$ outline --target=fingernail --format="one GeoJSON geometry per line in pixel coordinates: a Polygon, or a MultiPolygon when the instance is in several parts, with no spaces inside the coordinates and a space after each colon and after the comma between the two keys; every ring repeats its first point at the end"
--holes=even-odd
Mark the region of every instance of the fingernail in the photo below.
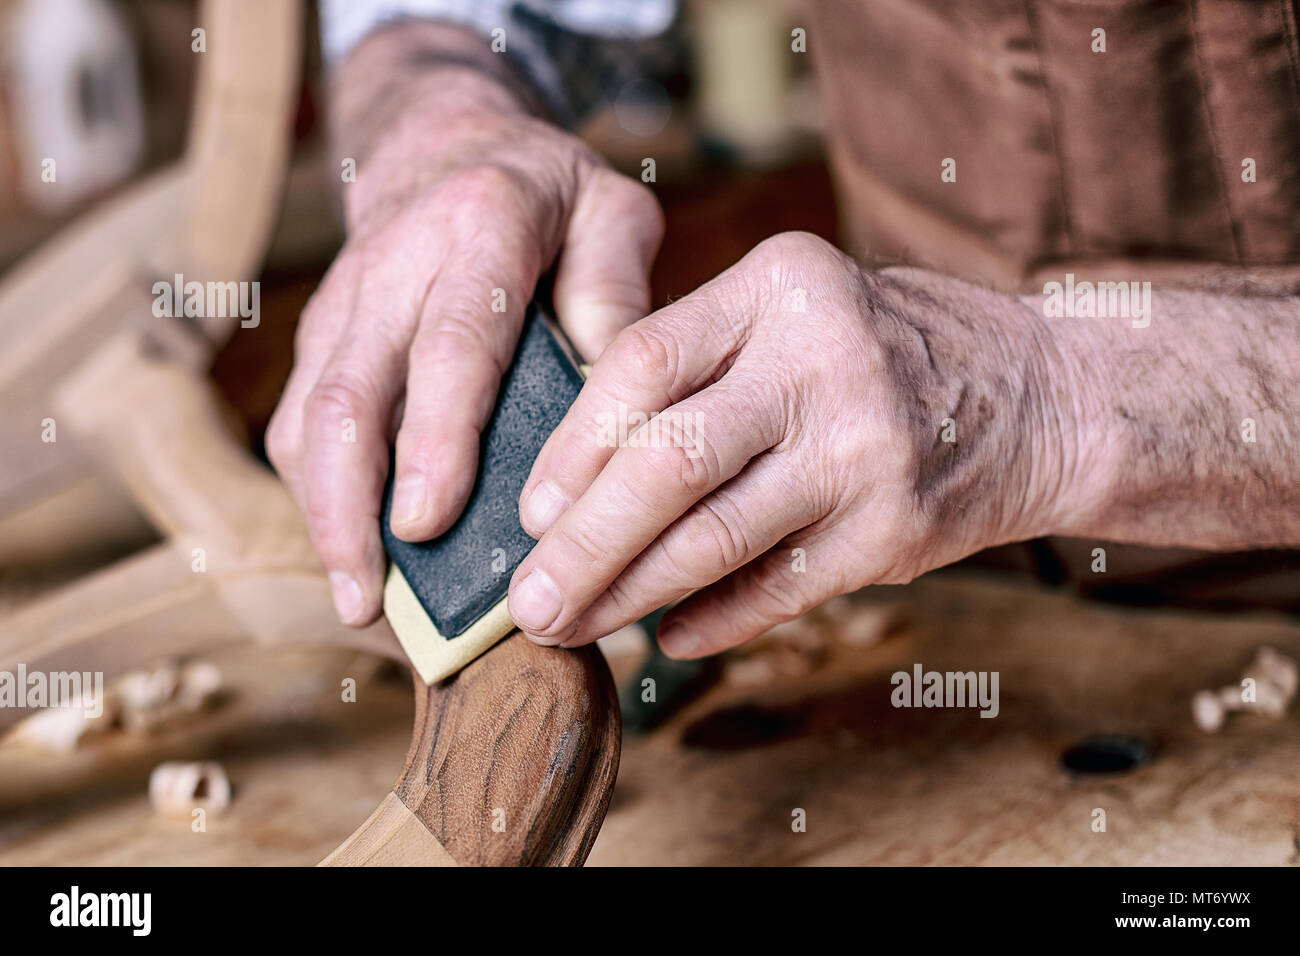
{"type": "Polygon", "coordinates": [[[360,620],[364,601],[362,591],[356,580],[344,572],[331,572],[329,578],[333,600],[340,620],[347,625],[360,620]]]}
{"type": "MultiPolygon", "coordinates": [[[[562,596],[552,579],[542,570],[536,569],[527,575],[511,594],[508,607],[512,618],[521,629],[534,632],[543,630],[553,622],[559,614],[562,606],[562,596]]],[[[538,643],[555,643],[558,638],[541,640],[529,634],[538,643]]]]}
{"type": "Polygon", "coordinates": [[[696,653],[701,643],[698,633],[679,622],[673,622],[667,626],[659,636],[660,649],[670,657],[681,659],[689,658],[696,653]]]}
{"type": "Polygon", "coordinates": [[[524,500],[521,509],[524,525],[540,534],[545,532],[568,507],[568,501],[550,479],[543,479],[533,489],[524,500]]]}
{"type": "Polygon", "coordinates": [[[424,517],[428,509],[428,492],[426,479],[420,473],[406,477],[397,482],[394,491],[394,497],[392,509],[392,522],[403,525],[418,521],[424,517]]]}

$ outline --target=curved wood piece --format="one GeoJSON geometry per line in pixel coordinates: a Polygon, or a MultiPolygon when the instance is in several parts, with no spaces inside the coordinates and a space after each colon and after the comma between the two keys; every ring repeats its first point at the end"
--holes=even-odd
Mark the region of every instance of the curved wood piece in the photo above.
{"type": "MultiPolygon", "coordinates": [[[[301,0],[204,0],[198,18],[208,26],[211,51],[203,55],[186,155],[181,162],[144,180],[86,214],[12,268],[0,286],[0,328],[8,345],[0,362],[0,393],[11,399],[20,385],[39,389],[70,369],[115,331],[138,319],[138,311],[119,304],[122,295],[150,293],[152,282],[180,272],[197,279],[237,280],[252,277],[265,250],[278,208],[276,199],[288,165],[292,114],[300,71],[301,0]]],[[[231,332],[239,318],[204,319],[214,346],[231,332]]]]}
{"type": "Polygon", "coordinates": [[[613,682],[600,651],[594,646],[571,650],[539,647],[516,632],[450,679],[427,688],[417,676],[415,728],[405,765],[394,788],[375,813],[321,865],[580,865],[587,857],[608,808],[620,756],[621,721],[613,682]]]}
{"type": "MultiPolygon", "coordinates": [[[[198,14],[209,35],[204,67],[200,72],[184,162],[200,187],[193,193],[185,218],[175,233],[179,248],[170,252],[182,271],[199,279],[230,280],[253,276],[260,266],[278,213],[280,190],[288,169],[292,128],[300,81],[303,13],[302,0],[204,0],[198,14]]],[[[239,318],[204,317],[199,320],[210,341],[219,344],[232,333],[239,318]]]]}

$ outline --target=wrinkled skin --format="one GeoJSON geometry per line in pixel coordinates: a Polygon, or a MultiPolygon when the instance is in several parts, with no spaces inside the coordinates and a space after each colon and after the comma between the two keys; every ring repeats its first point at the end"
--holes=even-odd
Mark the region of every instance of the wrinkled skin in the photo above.
{"type": "MultiPolygon", "coordinates": [[[[736,645],[836,594],[867,584],[903,582],[988,544],[1029,536],[1059,521],[1048,510],[1065,475],[1040,470],[1030,427],[1050,389],[1040,378],[1047,370],[1037,349],[1006,350],[1013,336],[1032,344],[1042,320],[1023,304],[921,273],[870,273],[814,235],[790,232],[765,241],[736,266],[696,292],[624,330],[599,360],[582,394],[541,453],[521,498],[521,521],[541,541],[514,575],[510,607],[517,624],[543,643],[580,646],[696,589],[704,589],[668,615],[660,634],[664,650],[674,656],[698,656],[736,645]],[[648,412],[673,411],[654,448],[630,440],[619,449],[600,439],[600,426],[621,404],[648,412]],[[975,334],[962,326],[981,306],[1006,317],[983,319],[975,334]],[[942,440],[943,419],[955,414],[951,443],[942,440]],[[998,494],[984,473],[998,471],[998,494]]],[[[1062,416],[1050,459],[1064,464],[1069,421],[1062,416]]]]}
{"type": "Polygon", "coordinates": [[[369,624],[380,612],[384,558],[377,522],[391,441],[397,442],[393,531],[405,540],[424,540],[442,533],[461,512],[473,486],[480,436],[518,339],[526,306],[542,271],[556,261],[554,301],[560,323],[582,354],[594,359],[621,328],[648,311],[648,271],[663,233],[662,214],[649,189],[614,172],[576,138],[523,112],[519,103],[473,77],[458,89],[442,79],[417,91],[360,166],[356,182],[345,187],[349,238],[299,320],[294,369],[267,433],[268,455],[307,516],[309,533],[327,572],[340,618],[348,624],[369,624]]]}

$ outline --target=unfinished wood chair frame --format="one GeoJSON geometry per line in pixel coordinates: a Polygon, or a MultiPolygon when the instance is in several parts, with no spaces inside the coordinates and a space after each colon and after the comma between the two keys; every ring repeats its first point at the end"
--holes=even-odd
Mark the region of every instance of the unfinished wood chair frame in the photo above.
{"type": "MultiPolygon", "coordinates": [[[[244,280],[253,278],[269,242],[291,145],[292,119],[299,87],[302,13],[300,0],[202,0],[196,23],[206,31],[206,49],[198,57],[195,100],[186,150],[182,158],[91,210],[11,269],[0,285],[0,379],[0,440],[10,446],[26,441],[50,414],[50,397],[57,382],[120,330],[133,328],[196,369],[204,367],[239,319],[207,317],[190,326],[182,319],[159,321],[137,301],[158,280],[181,274],[194,279],[244,280]]],[[[33,528],[56,540],[84,539],[88,516],[113,528],[130,520],[104,521],[103,511],[129,512],[129,504],[109,477],[98,472],[71,435],[42,449],[39,455],[8,455],[0,469],[0,566],[18,564],[34,550],[48,550],[33,528]]]]}
{"type": "MultiPolygon", "coordinates": [[[[16,328],[16,308],[44,318],[70,274],[90,263],[100,283],[51,327],[25,333],[23,347],[0,363],[0,395],[38,395],[76,447],[58,469],[97,476],[121,488],[166,540],[0,618],[0,669],[100,671],[108,679],[159,658],[203,651],[236,641],[354,648],[407,661],[386,621],[358,631],[339,624],[301,515],[281,483],[228,433],[217,397],[199,369],[234,320],[205,327],[201,340],[156,332],[147,285],[139,280],[143,263],[180,238],[179,272],[227,277],[252,275],[269,235],[275,197],[287,160],[287,115],[295,85],[282,64],[296,64],[300,12],[296,0],[208,0],[203,6],[210,50],[220,51],[200,81],[192,153],[182,168],[159,175],[40,252],[0,288],[0,329],[16,328]],[[160,211],[184,195],[191,214],[173,229],[160,220],[160,211]],[[229,151],[255,173],[253,185],[229,172],[229,151]],[[244,222],[230,223],[236,195],[254,201],[244,222]],[[131,233],[116,259],[109,247],[120,229],[131,233]]],[[[585,860],[607,809],[618,764],[621,725],[612,680],[599,649],[568,651],[538,647],[515,633],[452,678],[430,687],[415,677],[415,721],[407,759],[392,789],[372,815],[323,862],[330,865],[572,865],[585,860]]],[[[22,708],[0,708],[0,731],[26,714],[22,708]]],[[[56,521],[45,529],[51,535],[77,532],[56,521]]]]}

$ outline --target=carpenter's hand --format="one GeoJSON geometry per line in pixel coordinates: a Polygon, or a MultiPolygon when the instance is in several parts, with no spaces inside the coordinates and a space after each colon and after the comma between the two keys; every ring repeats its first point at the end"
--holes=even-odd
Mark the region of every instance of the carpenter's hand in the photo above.
{"type": "Polygon", "coordinates": [[[819,238],[794,232],[767,240],[721,277],[621,332],[597,363],[577,402],[541,452],[521,497],[522,524],[541,540],[513,577],[509,604],[513,618],[535,641],[579,646],[701,588],[666,616],[658,636],[666,654],[692,658],[732,647],[834,595],[869,583],[898,583],[991,544],[1032,536],[1058,524],[1061,500],[1083,509],[1089,502],[1062,492],[1078,457],[1071,418],[1062,407],[1075,384],[1054,362],[1050,331],[1042,317],[1017,300],[916,270],[869,273],[819,238]],[[637,433],[642,416],[665,412],[637,433]]]}
{"type": "Polygon", "coordinates": [[[554,301],[559,320],[581,353],[594,359],[619,330],[648,312],[648,271],[662,234],[662,214],[647,188],[613,172],[576,138],[526,113],[497,86],[477,100],[480,80],[442,70],[409,94],[345,190],[349,238],[302,315],[297,336],[295,366],[268,432],[269,456],[306,514],[311,538],[326,569],[340,618],[347,624],[366,625],[380,613],[384,559],[377,521],[392,439],[396,431],[396,479],[392,531],[406,540],[424,540],[443,532],[460,513],[474,483],[480,434],[494,404],[501,374],[512,359],[524,312],[539,277],[558,256],[554,301]]]}

